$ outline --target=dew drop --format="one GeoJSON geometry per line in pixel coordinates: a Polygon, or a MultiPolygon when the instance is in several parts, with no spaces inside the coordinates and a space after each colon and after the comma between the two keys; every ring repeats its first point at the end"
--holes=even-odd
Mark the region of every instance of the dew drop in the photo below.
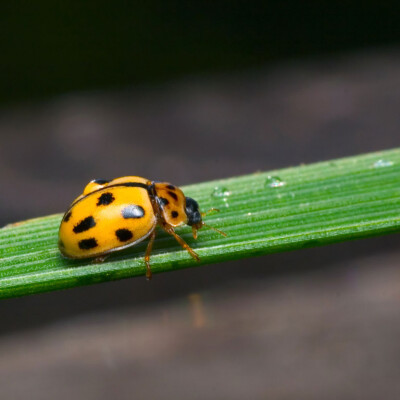
{"type": "Polygon", "coordinates": [[[265,182],[264,186],[267,187],[272,188],[281,187],[285,185],[287,183],[277,176],[268,176],[265,182]]]}
{"type": "Polygon", "coordinates": [[[225,207],[229,207],[228,198],[231,194],[231,193],[226,187],[220,186],[216,186],[218,187],[215,187],[211,195],[213,197],[217,199],[222,200],[225,207]]]}
{"type": "Polygon", "coordinates": [[[393,162],[391,161],[381,159],[377,161],[373,164],[374,169],[375,168],[377,168],[388,167],[393,166],[393,162]]]}
{"type": "Polygon", "coordinates": [[[216,186],[218,187],[215,187],[212,193],[212,197],[219,198],[226,198],[231,195],[231,193],[226,187],[222,187],[216,186]]]}

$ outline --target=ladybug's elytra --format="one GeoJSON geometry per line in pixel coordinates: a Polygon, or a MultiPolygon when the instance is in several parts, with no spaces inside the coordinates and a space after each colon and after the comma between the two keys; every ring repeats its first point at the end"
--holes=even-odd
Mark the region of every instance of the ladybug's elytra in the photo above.
{"type": "MultiPolygon", "coordinates": [[[[192,227],[193,237],[197,239],[197,231],[205,225],[197,202],[193,199],[184,195],[181,189],[168,183],[154,182],[141,177],[133,176],[128,176],[110,180],[93,180],[87,184],[82,194],[75,199],[65,214],[60,225],[59,234],[59,248],[63,256],[75,259],[92,257],[102,262],[107,254],[132,246],[149,237],[150,239],[145,255],[146,271],[146,278],[151,279],[150,254],[156,233],[155,229],[157,225],[173,236],[183,248],[187,250],[192,257],[198,261],[199,257],[193,249],[175,232],[174,228],[186,224],[192,227]]],[[[225,233],[210,227],[225,236],[225,233]]]]}

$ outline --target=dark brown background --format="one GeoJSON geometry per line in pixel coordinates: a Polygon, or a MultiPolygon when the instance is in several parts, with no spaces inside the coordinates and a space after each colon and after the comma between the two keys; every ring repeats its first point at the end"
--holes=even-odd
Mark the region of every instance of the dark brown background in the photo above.
{"type": "MultiPolygon", "coordinates": [[[[136,69],[131,77],[121,55],[134,30],[149,32],[137,26],[121,33],[114,13],[95,20],[113,22],[114,39],[103,43],[107,50],[120,39],[122,45],[107,56],[99,50],[101,33],[96,36],[95,26],[87,29],[94,39],[68,42],[68,34],[79,33],[79,22],[89,11],[58,7],[55,11],[64,18],[70,17],[69,28],[52,37],[46,29],[19,32],[14,41],[31,44],[30,33],[42,40],[29,51],[50,50],[31,59],[32,70],[22,77],[22,55],[10,52],[7,70],[15,73],[3,75],[3,104],[0,114],[0,175],[2,186],[0,201],[0,224],[63,211],[88,180],[132,174],[184,184],[395,147],[399,145],[400,54],[389,38],[391,15],[372,26],[373,12],[341,22],[333,38],[332,9],[320,9],[326,23],[306,30],[306,21],[284,25],[292,27],[279,38],[281,24],[265,10],[240,18],[241,7],[230,13],[224,25],[218,18],[219,11],[199,10],[196,29],[189,22],[175,29],[171,20],[152,35],[171,32],[169,63],[139,63],[124,55],[136,69]],[[276,25],[264,29],[264,13],[276,25]],[[67,62],[57,45],[68,54],[76,55],[67,62]],[[42,69],[47,57],[53,61],[52,68],[42,69]],[[87,57],[85,46],[101,58],[87,57]],[[320,54],[324,43],[333,52],[320,54]],[[118,82],[99,77],[121,76],[118,82]],[[374,48],[373,31],[380,47],[374,48]],[[179,41],[181,30],[189,36],[179,41]],[[55,47],[47,47],[51,37],[55,47]],[[64,72],[75,68],[75,75],[64,72]],[[251,24],[253,16],[260,24],[251,24]]],[[[400,281],[398,235],[389,236],[156,275],[151,284],[140,278],[27,297],[0,301],[0,386],[4,399],[110,399],[151,399],[155,398],[194,399],[355,399],[398,398],[400,391],[400,281]]],[[[148,61],[162,56],[151,34],[141,42],[149,45],[148,61]]],[[[168,15],[187,21],[188,14],[171,11],[168,15]]],[[[13,27],[11,15],[3,20],[13,27]]]]}

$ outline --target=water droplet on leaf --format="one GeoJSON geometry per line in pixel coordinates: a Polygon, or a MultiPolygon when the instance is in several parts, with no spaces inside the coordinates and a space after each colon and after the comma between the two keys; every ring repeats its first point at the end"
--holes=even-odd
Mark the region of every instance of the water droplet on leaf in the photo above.
{"type": "Polygon", "coordinates": [[[231,192],[225,187],[221,187],[217,186],[218,187],[215,187],[212,193],[212,197],[221,198],[225,198],[229,196],[230,196],[231,192]]]}
{"type": "Polygon", "coordinates": [[[265,182],[264,186],[267,187],[273,188],[285,186],[284,185],[287,183],[277,176],[268,176],[265,182]]]}
{"type": "Polygon", "coordinates": [[[381,159],[377,161],[373,164],[373,167],[377,168],[388,167],[392,166],[393,164],[393,162],[391,161],[381,159]]]}
{"type": "Polygon", "coordinates": [[[226,187],[220,186],[216,186],[218,187],[215,187],[211,195],[211,196],[224,202],[225,207],[229,207],[228,198],[231,194],[231,193],[226,187]]]}

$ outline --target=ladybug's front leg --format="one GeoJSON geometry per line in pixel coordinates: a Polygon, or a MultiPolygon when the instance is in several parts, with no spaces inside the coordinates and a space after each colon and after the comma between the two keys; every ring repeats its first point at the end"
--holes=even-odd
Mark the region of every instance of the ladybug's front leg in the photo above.
{"type": "Polygon", "coordinates": [[[197,253],[180,237],[175,231],[172,226],[168,225],[167,223],[163,223],[161,226],[167,233],[173,236],[184,249],[188,251],[191,256],[197,261],[201,261],[197,253]]]}

